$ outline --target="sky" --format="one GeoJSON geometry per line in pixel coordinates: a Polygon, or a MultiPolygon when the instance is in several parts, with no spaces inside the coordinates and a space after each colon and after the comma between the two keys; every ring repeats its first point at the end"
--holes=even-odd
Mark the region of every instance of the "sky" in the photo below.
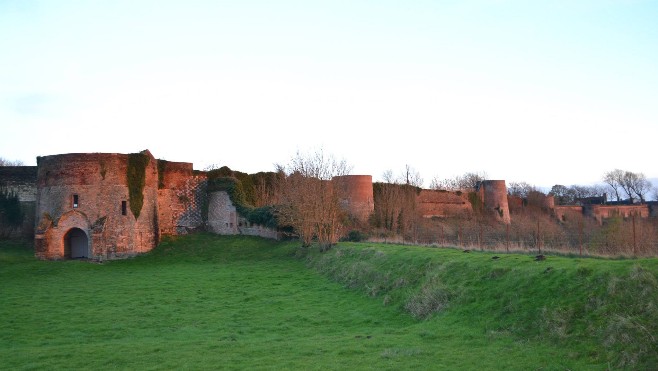
{"type": "Polygon", "coordinates": [[[408,165],[418,171],[428,187],[432,178],[449,178],[469,172],[485,172],[490,179],[525,182],[541,187],[599,183],[605,172],[616,168],[643,173],[649,178],[658,178],[656,159],[658,115],[658,1],[625,0],[517,1],[513,0],[299,1],[136,1],[0,0],[0,157],[35,165],[37,156],[83,152],[133,153],[148,148],[156,158],[194,163],[195,169],[224,165],[243,172],[273,171],[276,164],[287,164],[295,154],[321,151],[352,164],[352,174],[370,174],[377,181],[387,169],[398,175],[408,165]]]}

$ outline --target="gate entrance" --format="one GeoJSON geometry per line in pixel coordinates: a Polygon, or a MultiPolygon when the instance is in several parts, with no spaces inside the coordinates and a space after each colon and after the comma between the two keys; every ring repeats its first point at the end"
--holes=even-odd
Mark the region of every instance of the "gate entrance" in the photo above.
{"type": "Polygon", "coordinates": [[[78,228],[73,228],[68,231],[64,238],[65,250],[65,256],[72,259],[87,258],[89,257],[89,247],[88,238],[85,232],[78,228]]]}

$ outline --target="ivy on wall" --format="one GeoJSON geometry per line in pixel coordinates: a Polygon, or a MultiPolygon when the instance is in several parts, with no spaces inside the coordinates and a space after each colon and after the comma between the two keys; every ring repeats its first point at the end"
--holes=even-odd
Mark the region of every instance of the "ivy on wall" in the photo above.
{"type": "Polygon", "coordinates": [[[139,153],[128,154],[127,176],[129,192],[129,201],[131,210],[136,219],[139,217],[144,202],[143,192],[145,185],[146,168],[150,160],[149,156],[146,153],[143,152],[139,153]]]}
{"type": "Polygon", "coordinates": [[[275,215],[273,207],[268,206],[257,208],[253,207],[247,200],[247,198],[242,181],[232,176],[222,176],[219,174],[209,174],[210,178],[208,182],[208,193],[223,191],[227,192],[231,201],[236,208],[236,211],[251,223],[260,225],[272,228],[276,228],[278,224],[275,215]]]}
{"type": "Polygon", "coordinates": [[[7,225],[16,227],[21,225],[23,220],[23,214],[21,209],[20,202],[17,195],[4,190],[0,190],[0,225],[7,225]]]}
{"type": "Polygon", "coordinates": [[[160,159],[157,160],[158,174],[158,189],[164,189],[165,187],[164,179],[165,173],[167,166],[168,161],[160,159]]]}

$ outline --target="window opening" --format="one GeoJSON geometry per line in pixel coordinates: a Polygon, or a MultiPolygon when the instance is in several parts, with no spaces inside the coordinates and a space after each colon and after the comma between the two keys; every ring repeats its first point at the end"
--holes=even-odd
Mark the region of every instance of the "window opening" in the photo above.
{"type": "Polygon", "coordinates": [[[127,216],[127,201],[122,201],[121,204],[121,214],[125,216],[126,214],[127,216]]]}
{"type": "Polygon", "coordinates": [[[79,196],[76,194],[74,194],[73,197],[73,208],[78,208],[79,204],[79,196]]]}

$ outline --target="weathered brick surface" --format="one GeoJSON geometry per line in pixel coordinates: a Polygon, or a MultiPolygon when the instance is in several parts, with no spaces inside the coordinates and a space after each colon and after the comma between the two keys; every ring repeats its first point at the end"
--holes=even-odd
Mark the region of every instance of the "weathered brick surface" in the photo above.
{"type": "Polygon", "coordinates": [[[507,191],[506,185],[504,180],[486,180],[481,183],[480,190],[480,194],[483,201],[485,209],[492,210],[498,219],[508,225],[511,221],[509,210],[507,191]]]}
{"type": "Polygon", "coordinates": [[[34,231],[37,189],[36,185],[37,173],[37,166],[9,166],[7,167],[0,167],[0,190],[16,195],[20,203],[23,216],[23,221],[21,225],[17,227],[4,226],[0,225],[0,234],[13,238],[29,237],[33,235],[34,231]]]}
{"type": "Polygon", "coordinates": [[[157,244],[159,237],[157,218],[158,211],[157,194],[158,177],[156,160],[149,154],[150,160],[145,172],[144,202],[139,217],[135,218],[130,209],[127,176],[128,155],[120,154],[70,154],[42,157],[38,158],[37,197],[37,229],[35,233],[36,256],[46,259],[59,259],[66,258],[66,235],[74,228],[79,228],[84,232],[88,240],[88,257],[96,259],[111,259],[131,256],[151,250],[157,244]],[[122,214],[122,201],[127,202],[126,216],[122,214]],[[74,194],[78,196],[77,208],[73,204],[74,194]]]}
{"type": "Polygon", "coordinates": [[[193,165],[189,163],[166,162],[160,167],[163,172],[159,177],[163,180],[159,187],[158,193],[160,234],[168,235],[184,234],[191,230],[203,229],[204,223],[204,206],[207,201],[207,177],[203,174],[195,175],[193,171],[193,165]]]}
{"type": "Polygon", "coordinates": [[[374,203],[372,175],[347,175],[345,176],[338,176],[331,179],[334,186],[338,187],[342,205],[347,209],[350,214],[365,223],[374,211],[374,203]]]}
{"type": "Polygon", "coordinates": [[[438,217],[447,217],[466,216],[472,212],[472,207],[467,197],[464,193],[441,190],[422,190],[417,197],[417,210],[420,215],[425,218],[438,217]]]}

